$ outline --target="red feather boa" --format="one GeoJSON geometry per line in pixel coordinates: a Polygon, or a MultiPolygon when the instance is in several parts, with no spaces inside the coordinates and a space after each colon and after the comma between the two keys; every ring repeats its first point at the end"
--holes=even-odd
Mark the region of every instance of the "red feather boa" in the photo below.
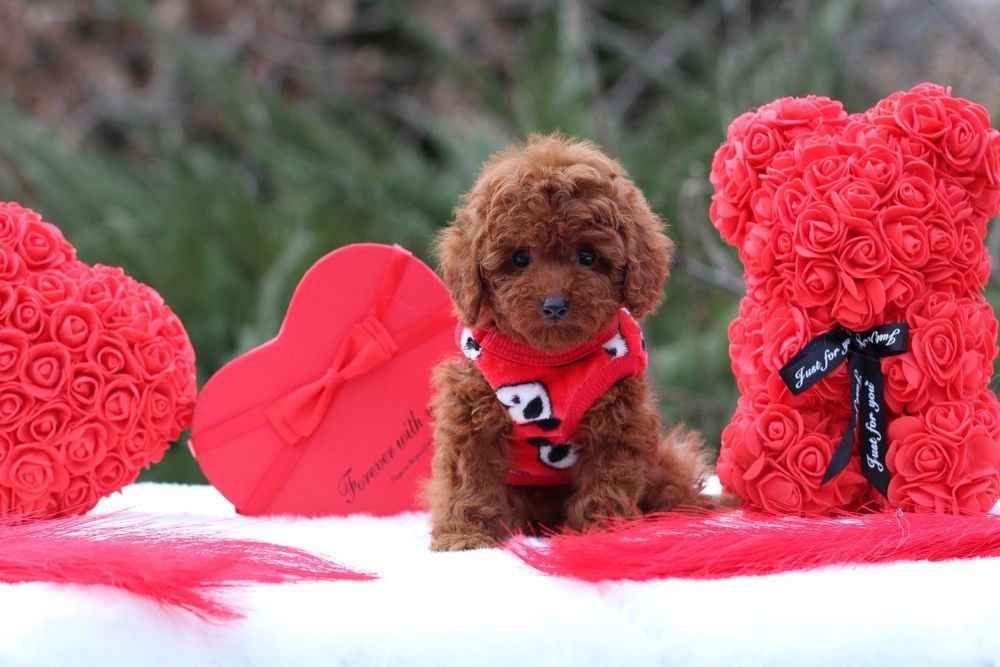
{"type": "Polygon", "coordinates": [[[135,521],[112,515],[0,525],[0,583],[40,582],[113,586],[147,598],[162,605],[184,609],[206,620],[225,621],[239,619],[243,614],[219,598],[220,591],[240,585],[293,582],[374,579],[371,575],[357,572],[297,548],[251,540],[219,538],[196,532],[188,527],[165,525],[149,520],[135,521]]]}
{"type": "Polygon", "coordinates": [[[525,563],[545,573],[590,581],[613,580],[645,580],[663,578],[717,579],[738,576],[765,575],[830,566],[888,563],[898,561],[935,561],[1000,556],[1000,515],[966,516],[905,513],[899,511],[829,518],[773,517],[736,512],[695,515],[677,513],[657,515],[638,521],[618,521],[607,530],[578,534],[557,534],[543,542],[520,536],[510,541],[508,549],[525,563]]]}

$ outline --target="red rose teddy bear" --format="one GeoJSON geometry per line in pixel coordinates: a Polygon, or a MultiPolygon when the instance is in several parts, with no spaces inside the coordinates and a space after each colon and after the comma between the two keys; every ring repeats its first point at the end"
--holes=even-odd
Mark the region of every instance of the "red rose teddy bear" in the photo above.
{"type": "Polygon", "coordinates": [[[985,242],[988,220],[1000,211],[1000,133],[991,128],[987,110],[936,85],[926,84],[891,95],[863,114],[847,115],[839,102],[820,97],[780,99],[735,119],[713,161],[711,218],[724,240],[735,246],[744,265],[747,291],[729,331],[732,368],[741,394],[733,419],[723,433],[718,473],[724,487],[742,498],[745,507],[773,513],[823,514],[889,507],[922,512],[981,513],[993,507],[1000,495],[1000,404],[988,387],[997,350],[997,320],[982,293],[991,271],[985,242]]]}

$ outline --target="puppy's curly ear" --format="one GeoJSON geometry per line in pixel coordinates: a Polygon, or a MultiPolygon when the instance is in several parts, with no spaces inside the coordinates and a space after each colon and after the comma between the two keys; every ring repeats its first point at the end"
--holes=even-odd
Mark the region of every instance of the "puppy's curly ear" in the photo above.
{"type": "Polygon", "coordinates": [[[484,285],[479,266],[478,239],[474,238],[474,226],[470,217],[474,214],[466,207],[456,210],[456,219],[438,233],[435,245],[435,250],[438,261],[439,270],[456,306],[458,315],[463,325],[472,327],[477,325],[483,312],[483,301],[485,297],[484,285]]]}
{"type": "Polygon", "coordinates": [[[624,304],[636,319],[641,319],[653,313],[662,299],[664,283],[668,276],[674,245],[666,233],[665,222],[653,212],[641,191],[631,183],[627,183],[619,207],[622,233],[626,254],[622,294],[624,304]]]}

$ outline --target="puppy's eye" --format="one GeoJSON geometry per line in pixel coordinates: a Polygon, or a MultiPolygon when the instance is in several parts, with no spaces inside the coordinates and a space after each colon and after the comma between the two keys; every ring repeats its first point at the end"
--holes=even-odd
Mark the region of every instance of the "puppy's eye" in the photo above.
{"type": "Polygon", "coordinates": [[[531,256],[525,249],[518,249],[512,256],[511,261],[513,265],[519,268],[527,267],[531,262],[531,256]]]}
{"type": "Polygon", "coordinates": [[[588,267],[593,265],[597,259],[597,254],[591,247],[584,247],[579,250],[576,258],[578,263],[582,266],[588,267]]]}

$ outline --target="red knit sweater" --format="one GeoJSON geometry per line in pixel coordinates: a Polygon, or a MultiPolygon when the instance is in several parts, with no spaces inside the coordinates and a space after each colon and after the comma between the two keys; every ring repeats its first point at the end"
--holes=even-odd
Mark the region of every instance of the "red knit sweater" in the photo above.
{"type": "Polygon", "coordinates": [[[514,427],[509,446],[510,468],[505,481],[511,485],[551,485],[569,483],[569,470],[578,458],[572,441],[582,417],[598,398],[620,379],[643,373],[647,363],[647,353],[638,323],[623,307],[610,327],[590,341],[572,349],[551,354],[541,352],[516,342],[491,327],[473,330],[459,327],[458,342],[464,354],[473,361],[494,390],[501,403],[507,407],[514,427]]]}

